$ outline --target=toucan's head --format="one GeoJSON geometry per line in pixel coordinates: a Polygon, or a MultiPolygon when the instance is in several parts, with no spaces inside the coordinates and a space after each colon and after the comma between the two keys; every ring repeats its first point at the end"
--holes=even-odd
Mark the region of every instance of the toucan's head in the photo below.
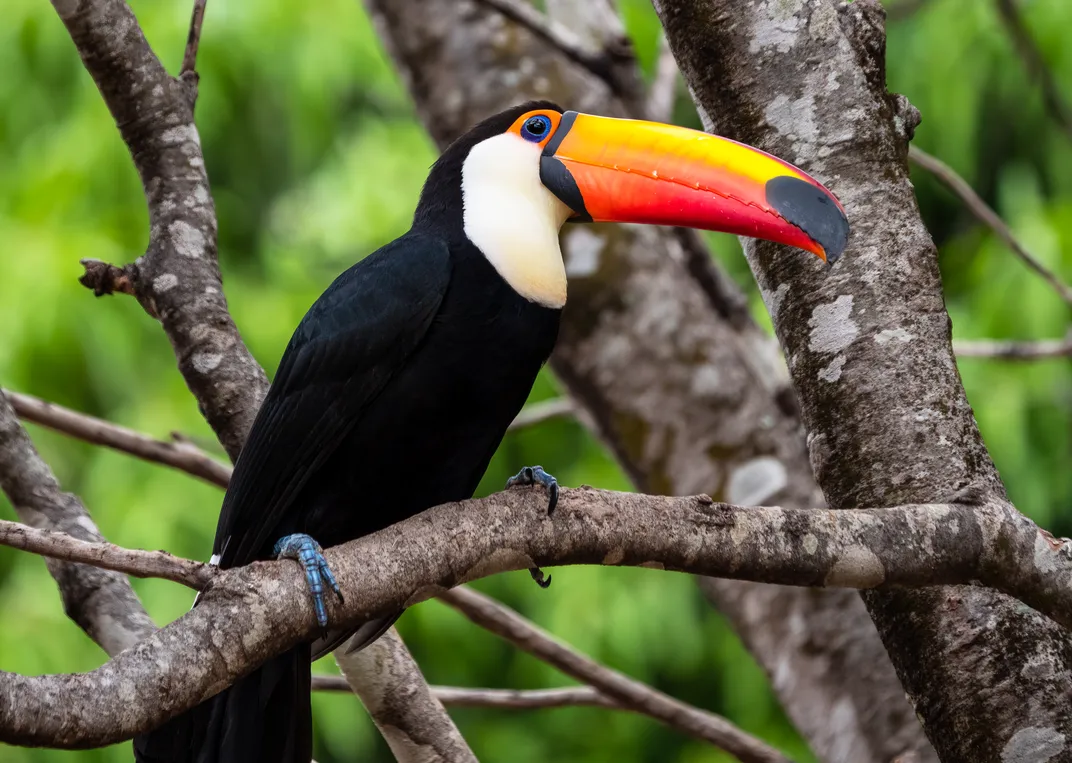
{"type": "Polygon", "coordinates": [[[551,102],[530,102],[507,110],[483,121],[448,148],[434,167],[425,186],[415,219],[438,217],[461,202],[465,235],[478,247],[513,287],[532,300],[559,307],[565,300],[565,277],[557,242],[558,230],[565,221],[616,222],[682,226],[731,233],[797,246],[833,263],[846,247],[849,229],[843,207],[826,188],[797,168],[766,153],[737,142],[695,130],[653,122],[608,118],[566,111],[551,102]]]}

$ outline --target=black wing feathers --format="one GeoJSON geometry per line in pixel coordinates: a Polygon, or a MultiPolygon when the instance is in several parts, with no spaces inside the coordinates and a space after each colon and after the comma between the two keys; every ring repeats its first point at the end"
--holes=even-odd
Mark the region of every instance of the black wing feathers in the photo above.
{"type": "Polygon", "coordinates": [[[450,280],[451,263],[448,245],[436,237],[411,232],[381,249],[341,275],[315,303],[295,331],[239,459],[220,513],[214,549],[223,567],[238,566],[265,556],[271,545],[299,519],[302,507],[293,505],[306,482],[329,457],[394,374],[400,370],[423,339],[442,302],[450,280]]]}

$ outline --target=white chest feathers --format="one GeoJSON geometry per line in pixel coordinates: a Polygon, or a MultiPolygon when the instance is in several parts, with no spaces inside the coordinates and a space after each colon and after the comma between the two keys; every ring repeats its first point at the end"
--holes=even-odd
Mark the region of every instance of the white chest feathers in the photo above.
{"type": "Polygon", "coordinates": [[[566,303],[566,275],[559,243],[559,230],[571,211],[542,185],[539,174],[541,147],[511,133],[505,133],[481,142],[473,148],[463,164],[462,185],[465,233],[512,288],[528,300],[552,308],[560,308],[566,303]]]}

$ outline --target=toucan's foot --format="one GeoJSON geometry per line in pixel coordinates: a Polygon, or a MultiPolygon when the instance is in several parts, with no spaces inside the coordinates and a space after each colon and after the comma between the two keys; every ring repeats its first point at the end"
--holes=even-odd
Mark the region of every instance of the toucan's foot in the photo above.
{"type": "Polygon", "coordinates": [[[341,603],[343,596],[324,556],[321,546],[309,535],[300,533],[283,536],[273,547],[273,557],[278,558],[287,558],[297,560],[303,567],[310,592],[313,598],[317,620],[322,630],[327,630],[328,620],[324,599],[326,582],[341,603]]]}
{"type": "MultiPolygon", "coordinates": [[[[532,467],[525,467],[507,481],[506,489],[522,486],[542,485],[547,489],[549,498],[547,512],[548,516],[552,515],[556,507],[558,499],[558,483],[556,478],[544,471],[542,467],[537,465],[532,467]]],[[[532,578],[541,588],[547,589],[551,584],[552,577],[544,574],[538,566],[528,569],[532,578]]]]}
{"type": "Polygon", "coordinates": [[[542,467],[537,465],[532,467],[525,467],[507,481],[506,488],[508,489],[519,486],[543,485],[547,490],[549,497],[547,513],[548,517],[552,515],[556,507],[558,499],[558,482],[556,478],[544,471],[542,467]]]}

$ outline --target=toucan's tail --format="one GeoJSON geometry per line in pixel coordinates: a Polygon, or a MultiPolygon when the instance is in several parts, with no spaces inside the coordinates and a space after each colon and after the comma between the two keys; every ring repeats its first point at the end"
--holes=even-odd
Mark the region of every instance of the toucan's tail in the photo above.
{"type": "Polygon", "coordinates": [[[134,752],[137,763],[309,763],[312,753],[310,690],[311,676],[310,645],[305,644],[274,658],[229,688],[151,732],[134,738],[134,752]]]}

